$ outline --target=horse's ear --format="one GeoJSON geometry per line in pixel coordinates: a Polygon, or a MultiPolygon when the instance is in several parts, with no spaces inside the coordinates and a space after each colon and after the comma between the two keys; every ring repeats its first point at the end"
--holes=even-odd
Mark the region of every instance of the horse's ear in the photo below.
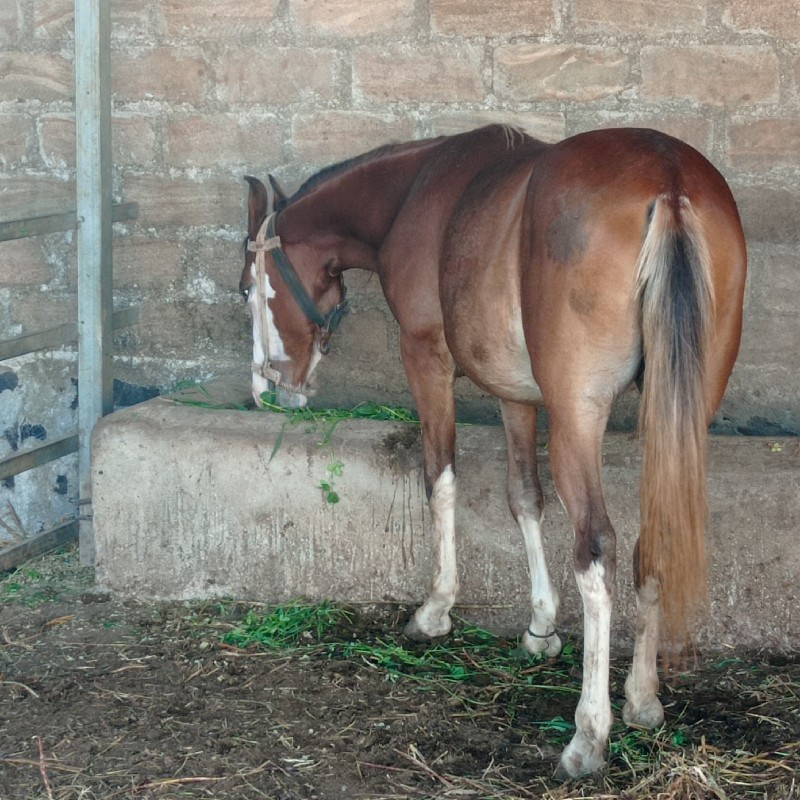
{"type": "Polygon", "coordinates": [[[280,210],[287,202],[288,198],[276,178],[271,173],[268,177],[270,185],[274,193],[274,197],[272,199],[272,211],[280,210]]]}
{"type": "Polygon", "coordinates": [[[268,193],[266,188],[260,180],[251,176],[244,176],[250,187],[248,202],[248,234],[251,238],[255,238],[258,232],[259,227],[267,214],[270,213],[268,193]]]}

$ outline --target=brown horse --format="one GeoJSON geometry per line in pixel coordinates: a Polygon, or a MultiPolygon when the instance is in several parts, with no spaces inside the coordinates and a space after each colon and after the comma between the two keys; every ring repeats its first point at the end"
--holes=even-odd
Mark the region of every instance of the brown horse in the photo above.
{"type": "Polygon", "coordinates": [[[705,445],[708,424],[720,402],[738,350],[746,266],[745,244],[736,205],[723,178],[702,155],[681,141],[648,129],[592,131],[549,146],[507,126],[489,126],[469,133],[384,147],[320,172],[288,199],[271,177],[270,188],[250,177],[248,249],[240,286],[253,314],[253,392],[256,398],[273,384],[284,404],[303,405],[305,386],[345,308],[342,271],[355,267],[376,272],[401,332],[402,358],[421,421],[426,485],[433,523],[435,569],[431,593],[405,629],[410,636],[431,638],[447,634],[458,585],[454,523],[455,473],[454,379],[461,373],[500,399],[508,446],[508,501],[524,537],[531,576],[532,617],[522,642],[531,653],[557,654],[562,646],[554,624],[559,602],[545,563],[540,530],[544,510],[536,463],[536,417],[539,404],[550,413],[549,452],[555,485],[574,529],[574,571],[584,606],[584,672],[574,737],[562,755],[558,775],[569,778],[601,769],[612,718],[608,682],[611,602],[615,577],[615,535],[603,502],[600,447],[613,400],[636,379],[642,388],[640,427],[644,442],[640,535],[633,562],[639,618],[623,716],[628,724],[653,727],[664,721],[655,663],[660,637],[682,644],[706,597],[704,530],[706,512],[705,445]]]}

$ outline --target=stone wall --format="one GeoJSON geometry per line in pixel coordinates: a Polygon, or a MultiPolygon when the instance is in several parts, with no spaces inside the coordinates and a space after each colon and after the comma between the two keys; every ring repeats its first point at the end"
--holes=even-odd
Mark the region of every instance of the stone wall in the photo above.
{"type": "MultiPolygon", "coordinates": [[[[290,189],[316,169],[388,141],[457,132],[490,121],[510,121],[551,142],[580,131],[604,126],[649,125],[677,135],[705,152],[730,180],[740,206],[750,246],[751,267],[742,350],[718,423],[722,429],[764,433],[800,432],[800,320],[796,296],[800,207],[800,6],[785,0],[527,0],[204,0],[112,0],[113,135],[115,197],[141,206],[137,222],[116,226],[115,303],[141,307],[140,324],[117,335],[118,385],[139,397],[140,387],[164,390],[181,380],[249,370],[249,323],[237,293],[245,208],[244,174],[274,174],[290,189]]],[[[5,0],[0,6],[0,200],[3,217],[72,204],[74,188],[73,0],[5,0]]],[[[409,403],[398,354],[397,333],[374,278],[350,274],[353,309],[320,370],[321,403],[354,403],[362,399],[409,403]]],[[[0,245],[0,339],[68,320],[75,314],[75,255],[72,235],[52,235],[0,245]]],[[[57,426],[51,414],[69,417],[75,394],[62,366],[75,358],[68,350],[0,366],[18,373],[16,388],[0,392],[0,455],[19,443],[21,425],[57,426]],[[34,364],[51,363],[63,402],[52,411],[40,404],[34,364]],[[27,390],[24,404],[3,399],[27,390]]],[[[466,385],[461,390],[463,415],[493,417],[494,404],[466,385]]],[[[612,424],[629,427],[635,415],[635,397],[621,402],[612,424]]]]}

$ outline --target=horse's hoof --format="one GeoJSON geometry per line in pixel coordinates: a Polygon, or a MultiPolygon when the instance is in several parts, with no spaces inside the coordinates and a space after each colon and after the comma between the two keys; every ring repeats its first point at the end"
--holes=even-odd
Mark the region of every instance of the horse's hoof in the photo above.
{"type": "Polygon", "coordinates": [[[626,725],[636,728],[653,729],[660,727],[664,721],[664,711],[661,703],[657,698],[653,698],[636,708],[630,701],[626,702],[622,712],[622,718],[626,725]]]}
{"type": "Polygon", "coordinates": [[[436,624],[432,624],[428,621],[424,622],[420,622],[416,613],[407,624],[404,629],[405,636],[414,641],[427,641],[447,635],[451,629],[451,622],[448,615],[444,620],[439,620],[436,624]]]}
{"type": "Polygon", "coordinates": [[[603,770],[606,763],[604,758],[590,761],[581,760],[576,763],[575,760],[565,759],[563,755],[554,773],[554,779],[562,783],[593,775],[603,770]]]}
{"type": "Polygon", "coordinates": [[[577,734],[564,750],[554,775],[556,780],[563,782],[595,774],[603,770],[606,765],[604,748],[589,746],[585,737],[577,734]]]}
{"type": "Polygon", "coordinates": [[[424,641],[430,638],[421,630],[414,617],[404,626],[404,635],[414,641],[424,641]]]}
{"type": "Polygon", "coordinates": [[[525,650],[532,655],[536,655],[543,654],[550,658],[558,656],[562,649],[562,643],[558,634],[554,633],[546,638],[533,637],[527,631],[523,634],[522,641],[522,645],[525,650]]]}
{"type": "Polygon", "coordinates": [[[560,760],[554,772],[554,780],[561,783],[566,783],[573,779],[573,777],[562,763],[560,760]]]}

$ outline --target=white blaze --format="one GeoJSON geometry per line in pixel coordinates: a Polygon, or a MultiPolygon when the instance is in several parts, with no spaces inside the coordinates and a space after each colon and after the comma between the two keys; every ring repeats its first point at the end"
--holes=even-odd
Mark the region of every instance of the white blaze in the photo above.
{"type": "MultiPolygon", "coordinates": [[[[283,341],[275,323],[273,314],[268,301],[276,296],[276,292],[271,285],[268,274],[264,273],[264,296],[259,290],[255,261],[251,267],[251,273],[253,280],[252,288],[248,295],[248,302],[250,306],[253,325],[253,354],[252,359],[254,364],[261,365],[271,360],[290,362],[283,341]],[[266,325],[266,338],[270,352],[264,353],[264,340],[262,325],[266,325]]],[[[262,393],[269,390],[268,380],[254,370],[252,376],[252,392],[257,404],[262,393]]]]}
{"type": "MultiPolygon", "coordinates": [[[[269,346],[270,352],[266,355],[272,360],[284,362],[290,360],[286,352],[282,338],[275,324],[274,317],[268,301],[277,296],[269,280],[269,276],[265,271],[264,276],[264,297],[260,297],[260,291],[250,292],[249,301],[252,305],[254,325],[254,361],[261,363],[264,357],[261,332],[261,320],[266,321],[269,346]],[[261,354],[261,360],[255,358],[256,346],[261,354]]],[[[254,282],[253,286],[258,287],[255,264],[250,267],[254,282]]]]}

